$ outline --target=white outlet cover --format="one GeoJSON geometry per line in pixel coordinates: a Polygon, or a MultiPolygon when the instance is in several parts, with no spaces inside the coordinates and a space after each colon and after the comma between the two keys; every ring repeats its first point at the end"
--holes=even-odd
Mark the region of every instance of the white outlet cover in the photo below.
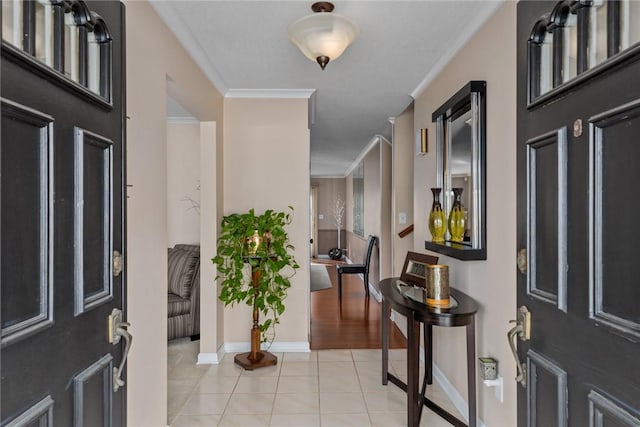
{"type": "Polygon", "coordinates": [[[324,219],[324,215],[323,214],[319,214],[318,216],[319,220],[323,220],[324,219]]]}

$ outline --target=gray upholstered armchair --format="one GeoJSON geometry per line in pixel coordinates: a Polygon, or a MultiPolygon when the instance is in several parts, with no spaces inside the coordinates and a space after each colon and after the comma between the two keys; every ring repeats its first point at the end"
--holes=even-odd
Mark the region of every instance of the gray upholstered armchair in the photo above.
{"type": "Polygon", "coordinates": [[[180,244],[168,249],[168,340],[183,337],[193,337],[199,335],[200,329],[200,253],[200,247],[196,245],[188,245],[180,244]]]}

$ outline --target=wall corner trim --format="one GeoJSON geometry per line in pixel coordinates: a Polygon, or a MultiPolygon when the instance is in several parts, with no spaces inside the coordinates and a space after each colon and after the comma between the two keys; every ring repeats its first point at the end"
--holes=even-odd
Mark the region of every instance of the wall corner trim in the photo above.
{"type": "Polygon", "coordinates": [[[202,47],[193,36],[187,25],[180,19],[174,9],[173,2],[153,0],[148,2],[167,26],[172,29],[168,30],[173,33],[183,47],[219,92],[223,94],[227,91],[227,87],[214,65],[210,60],[202,47]]]}
{"type": "Polygon", "coordinates": [[[225,94],[225,98],[253,98],[276,99],[312,99],[316,91],[315,89],[229,89],[225,94]]]}

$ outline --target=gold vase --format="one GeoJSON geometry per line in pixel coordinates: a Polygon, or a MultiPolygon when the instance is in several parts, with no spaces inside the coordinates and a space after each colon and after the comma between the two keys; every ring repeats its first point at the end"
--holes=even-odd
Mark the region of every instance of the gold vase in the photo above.
{"type": "Polygon", "coordinates": [[[454,193],[454,201],[449,215],[448,224],[451,242],[463,242],[466,229],[466,211],[462,205],[461,200],[463,189],[458,187],[452,189],[454,193]]]}
{"type": "Polygon", "coordinates": [[[438,243],[443,243],[446,229],[446,217],[441,205],[440,200],[441,188],[431,188],[433,195],[433,202],[431,210],[429,214],[428,225],[432,237],[432,241],[438,243]]]}
{"type": "Polygon", "coordinates": [[[245,249],[247,254],[251,256],[255,256],[262,243],[262,237],[259,233],[258,230],[254,230],[254,233],[250,236],[245,238],[245,249]]]}

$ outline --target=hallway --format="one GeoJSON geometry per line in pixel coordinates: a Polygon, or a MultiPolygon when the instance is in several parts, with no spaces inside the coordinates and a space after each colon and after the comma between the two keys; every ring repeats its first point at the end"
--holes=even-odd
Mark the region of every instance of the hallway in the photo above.
{"type": "MultiPolygon", "coordinates": [[[[377,302],[373,296],[366,301],[362,279],[356,275],[343,275],[343,286],[342,305],[338,299],[338,279],[336,269],[337,261],[325,259],[312,259],[312,263],[325,264],[328,270],[332,285],[331,289],[311,292],[311,350],[336,349],[381,349],[380,321],[381,304],[377,302]]],[[[393,324],[390,340],[390,348],[406,348],[406,340],[395,324],[393,324]]]]}

